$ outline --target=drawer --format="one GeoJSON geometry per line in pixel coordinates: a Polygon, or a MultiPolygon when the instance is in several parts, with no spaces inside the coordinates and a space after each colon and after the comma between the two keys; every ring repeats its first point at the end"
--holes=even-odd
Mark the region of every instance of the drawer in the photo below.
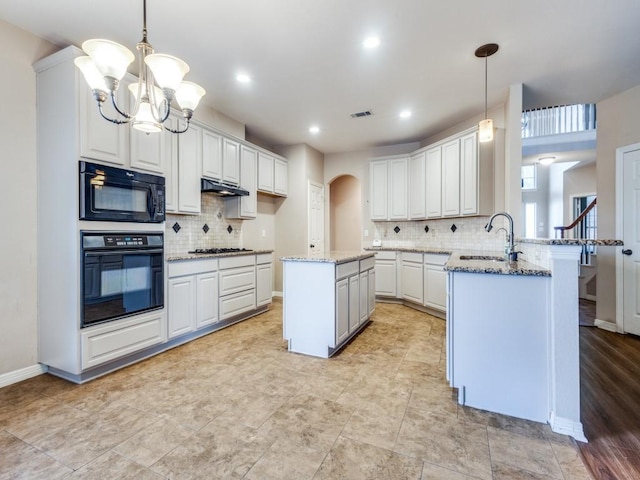
{"type": "Polygon", "coordinates": [[[249,289],[255,289],[256,279],[256,274],[254,265],[249,267],[243,267],[224,270],[220,270],[219,275],[219,296],[222,296],[249,289]]]}
{"type": "Polygon", "coordinates": [[[222,297],[219,300],[219,310],[220,320],[224,320],[256,309],[256,294],[255,289],[251,289],[251,290],[240,292],[222,297]]]}
{"type": "Polygon", "coordinates": [[[237,256],[223,257],[219,259],[219,267],[221,270],[224,269],[255,265],[256,255],[241,255],[237,256]]]}
{"type": "Polygon", "coordinates": [[[375,258],[379,260],[395,260],[396,258],[396,252],[394,251],[378,251],[376,252],[376,256],[375,258]]]}
{"type": "Polygon", "coordinates": [[[112,322],[81,331],[82,365],[83,370],[97,366],[154,345],[162,343],[166,340],[166,323],[164,310],[158,310],[135,318],[112,322]]]}
{"type": "Polygon", "coordinates": [[[340,279],[351,275],[359,273],[359,261],[358,260],[350,262],[336,265],[336,279],[340,279]]]}
{"type": "Polygon", "coordinates": [[[364,271],[375,267],[375,257],[370,257],[360,260],[360,271],[364,271]]]}
{"type": "Polygon", "coordinates": [[[262,254],[256,255],[256,264],[263,264],[272,263],[272,255],[273,254],[270,253],[266,254],[262,254]]]}
{"type": "Polygon", "coordinates": [[[423,261],[423,255],[422,253],[402,252],[402,258],[401,256],[403,262],[409,262],[422,263],[423,261]]]}
{"type": "Polygon", "coordinates": [[[449,256],[448,254],[436,254],[424,253],[424,263],[433,265],[444,266],[448,260],[449,256]]]}
{"type": "Polygon", "coordinates": [[[210,258],[211,259],[191,260],[168,262],[167,267],[169,278],[180,276],[190,275],[214,271],[218,270],[218,259],[210,258]]]}

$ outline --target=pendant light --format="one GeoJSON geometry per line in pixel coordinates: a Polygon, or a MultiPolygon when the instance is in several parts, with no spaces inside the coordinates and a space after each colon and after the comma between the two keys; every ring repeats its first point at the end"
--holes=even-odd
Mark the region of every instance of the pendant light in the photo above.
{"type": "Polygon", "coordinates": [[[487,83],[488,71],[487,58],[497,52],[499,48],[498,44],[490,43],[477,48],[474,56],[485,59],[485,116],[484,120],[480,121],[478,125],[479,130],[478,135],[479,142],[488,142],[493,140],[493,123],[492,119],[487,118],[487,83]]]}
{"type": "Polygon", "coordinates": [[[92,39],[84,42],[81,47],[88,55],[75,58],[75,64],[82,72],[98,104],[98,111],[104,119],[115,124],[131,124],[135,129],[148,133],[159,132],[164,129],[174,133],[182,133],[187,130],[194,111],[205,92],[203,88],[191,82],[186,82],[182,79],[189,70],[189,66],[178,58],[164,54],[156,54],[147,40],[146,11],[146,0],[143,0],[143,21],[142,40],[136,45],[139,53],[138,81],[128,87],[135,100],[134,108],[128,113],[117,104],[116,95],[120,81],[127,72],[127,68],[135,59],[134,54],[127,48],[113,41],[101,39],[92,39]],[[171,102],[175,99],[181,109],[186,125],[182,128],[172,129],[165,125],[170,113],[171,102]],[[114,107],[120,118],[109,118],[104,114],[103,105],[109,95],[114,107]]]}

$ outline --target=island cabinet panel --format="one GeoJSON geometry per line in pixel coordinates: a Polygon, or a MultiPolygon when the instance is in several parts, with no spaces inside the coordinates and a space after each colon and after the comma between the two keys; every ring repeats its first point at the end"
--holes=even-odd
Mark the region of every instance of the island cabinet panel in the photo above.
{"type": "Polygon", "coordinates": [[[549,420],[551,411],[549,385],[549,314],[548,310],[550,277],[457,272],[449,272],[450,304],[447,320],[448,349],[447,357],[451,387],[458,388],[458,400],[460,404],[507,415],[545,423],[549,420]]]}
{"type": "MultiPolygon", "coordinates": [[[[310,257],[308,260],[284,258],[284,296],[283,329],[285,339],[289,342],[289,351],[325,358],[329,357],[365,326],[375,307],[369,304],[370,294],[369,288],[375,290],[375,275],[369,275],[373,270],[373,261],[356,260],[339,263],[332,261],[318,261],[310,257]],[[313,277],[313,283],[307,280],[313,277]]],[[[365,259],[372,259],[372,255],[366,255],[365,259]]]]}

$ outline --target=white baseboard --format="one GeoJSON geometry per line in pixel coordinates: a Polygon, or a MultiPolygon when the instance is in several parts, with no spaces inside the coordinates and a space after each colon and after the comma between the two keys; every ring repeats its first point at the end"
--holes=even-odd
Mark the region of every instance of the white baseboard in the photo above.
{"type": "Polygon", "coordinates": [[[617,333],[617,327],[616,323],[611,322],[599,319],[596,318],[594,321],[594,325],[599,328],[615,333],[617,333]]]}
{"type": "Polygon", "coordinates": [[[47,365],[37,364],[32,366],[10,372],[5,373],[0,375],[0,388],[34,377],[42,374],[48,371],[47,365]]]}
{"type": "Polygon", "coordinates": [[[587,443],[588,441],[584,434],[583,427],[581,422],[577,422],[564,418],[558,417],[552,413],[549,423],[553,431],[560,434],[572,436],[577,441],[587,443]]]}
{"type": "Polygon", "coordinates": [[[273,297],[278,297],[282,298],[283,296],[283,292],[279,291],[273,291],[272,294],[273,297]]]}

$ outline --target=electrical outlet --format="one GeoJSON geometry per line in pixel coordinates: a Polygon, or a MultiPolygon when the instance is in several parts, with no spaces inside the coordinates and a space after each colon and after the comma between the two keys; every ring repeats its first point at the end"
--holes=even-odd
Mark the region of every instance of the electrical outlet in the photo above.
{"type": "Polygon", "coordinates": [[[368,229],[365,229],[364,232],[364,237],[368,237],[369,236],[369,232],[368,229]]]}
{"type": "Polygon", "coordinates": [[[261,231],[261,237],[264,237],[262,238],[266,237],[266,231],[267,230],[263,229],[261,231]]]}

